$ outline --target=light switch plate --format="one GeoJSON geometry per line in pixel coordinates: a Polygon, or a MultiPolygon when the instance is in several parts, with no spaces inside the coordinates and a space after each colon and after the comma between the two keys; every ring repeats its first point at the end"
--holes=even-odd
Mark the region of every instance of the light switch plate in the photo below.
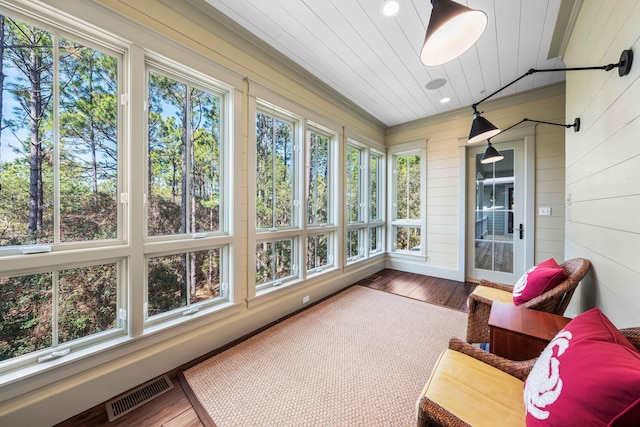
{"type": "Polygon", "coordinates": [[[549,207],[540,207],[539,210],[539,216],[550,216],[551,214],[551,208],[549,207]]]}

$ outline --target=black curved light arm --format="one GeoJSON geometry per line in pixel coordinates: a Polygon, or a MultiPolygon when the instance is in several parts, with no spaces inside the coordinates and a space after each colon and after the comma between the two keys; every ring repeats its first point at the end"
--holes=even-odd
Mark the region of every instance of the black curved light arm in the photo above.
{"type": "Polygon", "coordinates": [[[551,125],[564,127],[568,129],[569,128],[574,127],[574,132],[578,132],[580,129],[580,119],[576,118],[573,123],[569,124],[563,124],[525,118],[518,122],[503,129],[497,134],[487,139],[489,140],[521,124],[525,122],[530,122],[551,125]]]}
{"type": "Polygon", "coordinates": [[[509,87],[529,75],[541,72],[570,71],[599,70],[610,71],[618,67],[618,73],[620,77],[627,75],[630,71],[633,60],[633,52],[630,50],[624,50],[621,54],[619,62],[615,64],[609,64],[602,66],[565,68],[549,69],[529,69],[526,73],[482,99],[476,103],[472,104],[474,114],[478,113],[477,108],[478,105],[492,97],[501,91],[509,87]]]}

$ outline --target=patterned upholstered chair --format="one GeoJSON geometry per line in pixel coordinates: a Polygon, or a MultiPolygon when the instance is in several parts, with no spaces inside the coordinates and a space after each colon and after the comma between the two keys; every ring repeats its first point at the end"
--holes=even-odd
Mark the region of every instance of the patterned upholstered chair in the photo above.
{"type": "MultiPolygon", "coordinates": [[[[523,385],[536,360],[512,361],[484,351],[459,339],[453,338],[449,344],[449,348],[442,353],[417,401],[417,426],[452,426],[457,427],[480,426],[525,426],[526,415],[524,408],[523,385]]],[[[640,327],[619,330],[640,352],[640,327]]]]}
{"type": "MultiPolygon", "coordinates": [[[[492,302],[496,301],[513,305],[513,296],[512,292],[513,286],[491,282],[482,279],[480,283],[470,295],[468,304],[467,343],[484,343],[489,342],[489,330],[488,323],[492,302]]],[[[565,270],[567,278],[557,286],[537,297],[521,305],[521,307],[562,315],[565,311],[578,284],[590,268],[590,262],[582,258],[573,258],[559,265],[565,270]]]]}

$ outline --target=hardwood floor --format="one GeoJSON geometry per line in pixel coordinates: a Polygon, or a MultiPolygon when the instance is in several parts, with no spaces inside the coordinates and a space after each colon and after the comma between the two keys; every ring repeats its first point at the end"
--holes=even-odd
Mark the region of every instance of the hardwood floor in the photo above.
{"type": "MultiPolygon", "coordinates": [[[[195,427],[203,425],[186,395],[176,374],[217,353],[213,352],[178,368],[168,373],[174,385],[174,388],[133,411],[110,423],[105,409],[105,404],[100,405],[60,423],[55,427],[137,426],[195,427]]],[[[384,269],[376,273],[356,283],[356,284],[379,290],[466,312],[467,308],[466,302],[469,295],[475,287],[475,283],[454,281],[398,271],[389,269],[384,269]]]]}

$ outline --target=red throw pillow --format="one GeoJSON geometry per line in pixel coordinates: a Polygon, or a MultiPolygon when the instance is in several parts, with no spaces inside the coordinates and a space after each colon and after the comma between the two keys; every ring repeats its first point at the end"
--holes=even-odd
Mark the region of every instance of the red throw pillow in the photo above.
{"type": "Polygon", "coordinates": [[[637,426],[640,419],[640,354],[633,346],[614,326],[599,309],[595,308],[578,316],[566,325],[547,346],[536,362],[525,383],[524,398],[527,412],[526,426],[615,426],[620,427],[637,426]]]}
{"type": "Polygon", "coordinates": [[[551,258],[541,263],[540,263],[529,270],[519,279],[513,289],[513,301],[516,306],[520,305],[536,297],[553,288],[563,282],[567,277],[562,267],[560,267],[554,259],[551,258]]]}

